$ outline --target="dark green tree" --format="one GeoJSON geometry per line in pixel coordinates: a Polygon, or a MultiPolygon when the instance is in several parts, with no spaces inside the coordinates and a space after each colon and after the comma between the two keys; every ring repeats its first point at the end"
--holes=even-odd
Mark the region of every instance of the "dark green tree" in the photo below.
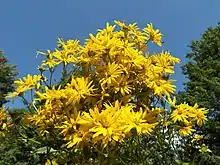
{"type": "Polygon", "coordinates": [[[42,154],[32,152],[37,149],[35,149],[35,144],[28,140],[28,139],[33,137],[32,132],[32,131],[27,128],[25,130],[23,127],[25,121],[24,119],[24,115],[29,111],[26,109],[10,109],[8,112],[13,124],[10,127],[10,128],[5,137],[0,137],[0,165],[36,165],[41,164],[42,154]]]}
{"type": "Polygon", "coordinates": [[[5,98],[5,94],[9,93],[14,91],[13,81],[14,83],[15,78],[18,74],[18,72],[16,70],[16,66],[9,64],[7,58],[2,55],[2,51],[0,51],[0,107],[5,103],[8,101],[5,98]]]}
{"type": "Polygon", "coordinates": [[[220,155],[220,23],[215,28],[211,27],[206,30],[202,35],[201,40],[192,40],[190,47],[192,51],[185,56],[189,59],[189,62],[185,64],[182,68],[183,73],[188,80],[184,85],[184,91],[178,92],[178,101],[181,102],[185,101],[192,105],[196,103],[200,106],[209,109],[209,115],[208,113],[209,120],[204,128],[199,128],[206,136],[206,142],[213,151],[216,154],[220,155]]]}

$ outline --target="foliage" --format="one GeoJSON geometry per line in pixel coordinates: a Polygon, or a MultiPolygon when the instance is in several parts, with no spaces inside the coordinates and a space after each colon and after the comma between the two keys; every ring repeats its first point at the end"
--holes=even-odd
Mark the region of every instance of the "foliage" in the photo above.
{"type": "MultiPolygon", "coordinates": [[[[171,96],[175,93],[175,86],[172,84],[174,80],[169,79],[170,75],[174,73],[174,64],[181,61],[177,58],[173,57],[169,52],[163,50],[159,53],[148,52],[148,43],[152,42],[160,46],[162,45],[162,35],[158,29],[154,29],[153,25],[149,24],[142,30],[134,23],[127,25],[123,22],[115,21],[115,25],[106,24],[106,28],[99,30],[96,35],[90,34],[84,45],[79,45],[79,40],[72,40],[64,41],[58,38],[58,45],[55,51],[38,52],[46,58],[38,68],[41,74],[33,76],[29,74],[24,78],[15,81],[16,88],[15,92],[8,94],[7,98],[19,97],[28,105],[29,111],[24,116],[21,125],[24,128],[19,133],[23,139],[28,143],[33,142],[34,153],[38,153],[42,156],[41,160],[46,164],[136,164],[177,164],[176,160],[180,159],[179,154],[189,144],[199,147],[194,141],[199,142],[200,138],[196,139],[194,135],[198,136],[196,128],[202,126],[207,119],[206,115],[207,110],[195,104],[191,106],[186,103],[176,104],[176,98],[171,96]],[[59,67],[63,68],[61,80],[55,83],[53,79],[54,72],[58,72],[59,67]],[[28,100],[24,94],[30,92],[32,97],[28,100]],[[135,159],[128,159],[127,156],[132,157],[135,159]],[[171,108],[166,109],[167,105],[171,108]],[[154,148],[148,148],[152,145],[154,148]]],[[[3,116],[2,123],[8,123],[3,116]]],[[[7,127],[10,131],[10,126],[7,127]]]]}
{"type": "Polygon", "coordinates": [[[15,75],[16,77],[18,73],[16,71],[16,67],[10,64],[8,64],[8,61],[6,57],[2,56],[0,56],[0,107],[5,103],[8,101],[5,99],[5,94],[10,93],[8,92],[13,92],[14,90],[14,89],[13,83],[15,79],[15,75]]]}
{"type": "MultiPolygon", "coordinates": [[[[39,155],[30,154],[34,148],[34,144],[32,143],[27,142],[26,139],[21,136],[21,133],[25,131],[22,127],[22,121],[24,117],[25,113],[26,110],[22,109],[14,109],[9,111],[8,112],[8,117],[10,117],[10,123],[14,123],[9,128],[7,134],[5,134],[5,136],[1,138],[0,151],[0,164],[3,165],[23,165],[36,164],[37,161],[38,163],[40,159],[39,155]]],[[[28,129],[26,132],[27,136],[28,134],[28,129]]]]}
{"type": "Polygon", "coordinates": [[[196,103],[201,106],[209,109],[210,110],[208,115],[209,121],[201,131],[206,135],[206,142],[215,154],[219,155],[220,151],[220,108],[219,110],[220,104],[220,71],[220,27],[219,25],[213,28],[208,28],[202,35],[201,39],[192,41],[191,46],[190,44],[191,51],[186,57],[190,59],[190,61],[182,67],[184,75],[186,75],[189,81],[185,83],[185,90],[179,93],[179,102],[185,101],[192,105],[196,103]]]}

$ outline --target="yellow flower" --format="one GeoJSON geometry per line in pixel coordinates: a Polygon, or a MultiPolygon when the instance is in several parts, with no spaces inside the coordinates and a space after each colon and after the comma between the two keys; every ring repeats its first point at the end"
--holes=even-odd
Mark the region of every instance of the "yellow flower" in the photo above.
{"type": "Polygon", "coordinates": [[[94,91],[92,83],[93,82],[88,80],[90,79],[82,77],[80,78],[76,78],[72,77],[71,82],[66,85],[66,90],[71,89],[71,88],[75,90],[78,96],[82,97],[80,98],[85,98],[87,96],[91,96],[93,91],[94,91]]]}
{"type": "Polygon", "coordinates": [[[125,133],[129,133],[132,129],[135,129],[139,135],[142,134],[151,134],[151,133],[157,124],[158,123],[151,123],[151,124],[147,122],[146,117],[146,112],[142,112],[144,111],[141,109],[140,110],[136,112],[131,109],[134,107],[130,106],[127,106],[122,109],[122,121],[126,122],[125,123],[123,127],[125,132],[125,133]]]}
{"type": "Polygon", "coordinates": [[[71,133],[79,129],[78,126],[79,128],[80,124],[81,116],[79,112],[74,112],[77,114],[72,115],[67,119],[69,120],[64,121],[62,126],[58,127],[63,131],[59,132],[65,136],[70,132],[71,133]]]}
{"type": "Polygon", "coordinates": [[[52,89],[50,89],[47,87],[45,87],[45,93],[42,93],[38,91],[36,91],[36,94],[37,96],[35,100],[39,100],[40,101],[45,100],[46,102],[45,101],[45,106],[47,106],[51,104],[53,100],[54,101],[59,101],[61,98],[65,98],[65,94],[63,89],[59,89],[61,88],[59,85],[58,89],[55,89],[55,86],[53,86],[52,89]]]}
{"type": "Polygon", "coordinates": [[[53,68],[59,64],[61,62],[56,61],[58,60],[54,58],[54,53],[50,53],[52,52],[49,50],[47,50],[47,53],[41,52],[39,51],[36,53],[44,55],[44,57],[45,55],[47,59],[42,61],[42,63],[41,67],[45,67],[43,66],[47,65],[49,66],[49,68],[53,68]]]}
{"type": "Polygon", "coordinates": [[[27,77],[23,77],[23,80],[19,79],[20,80],[17,80],[14,82],[16,86],[21,87],[23,87],[21,86],[31,88],[35,87],[36,83],[37,85],[37,82],[41,80],[41,76],[40,75],[36,75],[32,76],[29,74],[28,73],[27,77]]]}
{"type": "Polygon", "coordinates": [[[123,76],[119,77],[115,80],[117,80],[113,85],[114,87],[113,88],[116,94],[119,90],[123,97],[124,96],[127,94],[130,94],[131,93],[133,88],[132,89],[132,85],[128,85],[132,83],[132,81],[127,80],[130,78],[127,76],[123,76]]]}
{"type": "Polygon", "coordinates": [[[172,64],[177,63],[178,63],[181,61],[177,58],[175,58],[171,56],[170,52],[166,51],[167,52],[162,51],[162,53],[158,54],[159,55],[155,54],[154,55],[149,58],[151,58],[153,63],[155,63],[155,67],[162,72],[168,73],[169,74],[173,74],[174,72],[174,65],[172,64]]]}
{"type": "Polygon", "coordinates": [[[75,56],[77,56],[75,52],[73,51],[75,50],[57,50],[57,48],[53,54],[54,58],[55,56],[59,64],[61,62],[62,62],[66,65],[70,63],[72,63],[77,61],[77,57],[75,56]]]}
{"type": "Polygon", "coordinates": [[[95,143],[101,140],[104,146],[105,146],[110,142],[113,140],[114,140],[118,141],[124,137],[124,134],[120,128],[120,123],[118,122],[121,112],[119,102],[116,102],[114,106],[106,104],[104,105],[106,109],[105,109],[100,112],[100,111],[97,106],[92,110],[91,108],[90,113],[84,113],[84,117],[82,117],[82,122],[86,123],[93,125],[89,130],[89,132],[93,133],[93,135],[92,137],[95,143]]]}
{"type": "Polygon", "coordinates": [[[152,24],[147,24],[147,27],[143,29],[144,33],[147,37],[148,39],[160,46],[162,46],[162,41],[161,43],[162,38],[162,35],[158,29],[154,30],[156,29],[154,29],[152,24]]]}
{"type": "Polygon", "coordinates": [[[194,131],[196,130],[192,129],[192,126],[184,126],[186,127],[182,127],[179,132],[180,134],[180,136],[184,136],[191,135],[193,131],[194,131]]]}
{"type": "Polygon", "coordinates": [[[123,22],[116,20],[115,19],[114,23],[122,28],[124,28],[128,26],[123,22]]]}
{"type": "Polygon", "coordinates": [[[37,87],[38,82],[40,81],[42,77],[40,75],[36,75],[32,76],[29,74],[25,77],[23,77],[23,80],[21,79],[14,81],[15,85],[16,85],[15,92],[11,93],[10,92],[7,96],[6,94],[6,98],[10,98],[18,96],[23,96],[23,93],[26,91],[34,88],[37,87]]]}
{"type": "Polygon", "coordinates": [[[19,87],[14,90],[16,91],[8,94],[7,94],[5,98],[13,98],[19,96],[23,96],[25,91],[30,90],[30,88],[28,87],[19,87]]]}
{"type": "Polygon", "coordinates": [[[124,65],[128,68],[132,68],[132,67],[140,69],[142,69],[147,60],[142,54],[142,51],[140,51],[131,47],[127,47],[125,50],[125,56],[129,56],[127,58],[121,59],[124,61],[122,62],[126,64],[124,65]]]}
{"type": "Polygon", "coordinates": [[[54,104],[56,105],[51,106],[53,105],[47,106],[48,105],[41,106],[37,109],[37,113],[33,114],[29,114],[27,117],[28,120],[31,125],[36,126],[38,131],[41,136],[49,135],[52,132],[48,131],[55,128],[58,128],[58,123],[61,123],[64,118],[63,115],[59,114],[61,113],[61,110],[58,105],[54,104]]]}
{"type": "Polygon", "coordinates": [[[193,119],[196,120],[197,124],[200,126],[206,121],[208,120],[206,115],[208,112],[208,111],[204,109],[206,108],[198,108],[198,104],[195,104],[190,110],[191,114],[190,112],[190,117],[191,117],[195,118],[193,119]]]}
{"type": "Polygon", "coordinates": [[[178,106],[177,109],[174,110],[171,115],[171,119],[175,122],[179,121],[183,122],[187,121],[188,117],[188,113],[189,114],[187,110],[185,105],[182,104],[178,106]]]}
{"type": "Polygon", "coordinates": [[[162,51],[160,54],[161,57],[167,60],[167,64],[168,63],[171,65],[176,63],[180,63],[180,59],[172,56],[170,52],[168,51],[162,51]]]}
{"type": "Polygon", "coordinates": [[[77,52],[80,48],[79,45],[79,40],[67,40],[65,43],[62,39],[58,38],[58,47],[61,47],[61,49],[66,50],[71,50],[74,54],[75,56],[77,52]]]}
{"type": "Polygon", "coordinates": [[[175,85],[171,85],[173,84],[171,83],[175,81],[171,80],[161,80],[155,79],[157,80],[152,80],[151,83],[149,79],[147,82],[148,82],[148,87],[149,87],[155,91],[153,92],[161,98],[162,97],[162,93],[163,94],[169,97],[171,95],[169,94],[174,94],[175,92],[175,85]]]}
{"type": "Polygon", "coordinates": [[[205,111],[202,109],[198,109],[196,113],[195,112],[195,117],[197,121],[197,124],[200,126],[206,121],[208,120],[206,115],[204,115],[208,112],[206,111],[205,111]]]}
{"type": "Polygon", "coordinates": [[[67,145],[66,143],[68,149],[69,148],[70,148],[76,145],[77,146],[81,145],[85,141],[86,135],[87,137],[88,132],[84,132],[83,129],[78,129],[80,130],[76,130],[75,133],[71,133],[71,134],[65,136],[64,140],[68,141],[67,145]]]}
{"type": "Polygon", "coordinates": [[[116,83],[116,79],[123,73],[121,68],[120,65],[119,65],[115,63],[108,63],[108,65],[104,67],[100,67],[97,73],[100,78],[100,83],[103,88],[104,88],[104,87],[106,83],[109,87],[110,86],[114,83],[116,83]]]}

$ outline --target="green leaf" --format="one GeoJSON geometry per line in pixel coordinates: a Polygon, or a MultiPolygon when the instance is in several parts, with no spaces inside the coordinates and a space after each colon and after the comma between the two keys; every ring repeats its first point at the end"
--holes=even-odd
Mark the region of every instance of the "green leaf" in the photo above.
{"type": "Polygon", "coordinates": [[[38,149],[34,151],[34,153],[41,154],[46,154],[47,152],[47,148],[49,147],[40,147],[42,148],[38,148],[38,149]]]}

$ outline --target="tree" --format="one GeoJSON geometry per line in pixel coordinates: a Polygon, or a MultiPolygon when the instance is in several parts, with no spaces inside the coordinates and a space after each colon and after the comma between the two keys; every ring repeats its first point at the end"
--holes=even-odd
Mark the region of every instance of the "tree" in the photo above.
{"type": "Polygon", "coordinates": [[[211,148],[216,154],[220,154],[220,23],[215,28],[211,27],[206,30],[202,35],[201,40],[194,40],[189,47],[191,48],[191,52],[186,56],[190,61],[182,67],[183,74],[187,77],[189,81],[183,84],[185,85],[184,91],[178,92],[178,99],[180,102],[185,101],[191,105],[198,103],[198,105],[209,109],[209,113],[208,115],[210,120],[207,123],[204,129],[201,131],[206,134],[207,142],[211,148]]]}
{"type": "Polygon", "coordinates": [[[33,165],[42,164],[40,159],[43,159],[42,154],[36,153],[33,152],[35,148],[33,147],[37,146],[33,144],[28,141],[27,140],[26,136],[28,137],[32,137],[34,136],[30,135],[29,131],[31,130],[27,129],[24,130],[22,126],[24,125],[24,117],[27,112],[27,109],[10,109],[8,112],[8,118],[10,118],[10,128],[3,138],[0,137],[1,144],[0,142],[0,164],[3,165],[28,165],[32,164],[33,165]]]}
{"type": "Polygon", "coordinates": [[[1,50],[0,53],[0,107],[5,103],[8,101],[5,98],[5,94],[9,93],[14,91],[13,81],[14,83],[15,78],[18,74],[18,72],[16,70],[16,66],[9,64],[7,58],[2,55],[3,54],[1,50]]]}

